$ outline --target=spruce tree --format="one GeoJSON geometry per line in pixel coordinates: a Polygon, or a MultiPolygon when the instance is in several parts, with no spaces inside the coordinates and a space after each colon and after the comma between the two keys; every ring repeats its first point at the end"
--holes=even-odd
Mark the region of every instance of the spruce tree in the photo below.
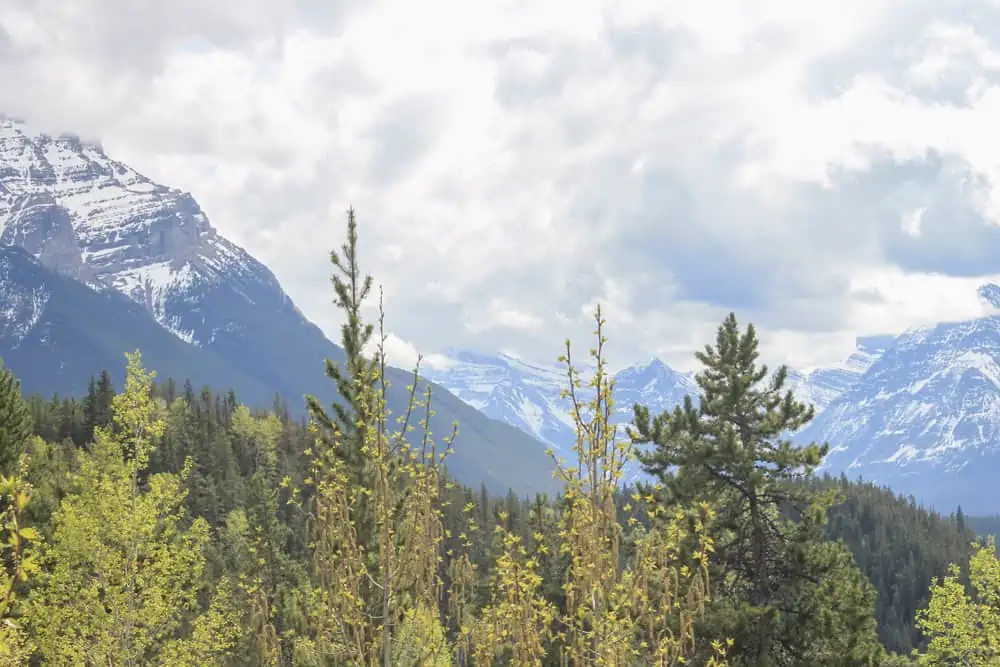
{"type": "Polygon", "coordinates": [[[795,482],[809,477],[827,451],[826,445],[796,446],[784,437],[812,420],[814,409],[796,400],[785,386],[788,371],[783,365],[771,376],[766,365],[758,365],[759,343],[752,323],[744,333],[731,313],[718,329],[715,344],[695,354],[704,368],[695,378],[701,394],[697,406],[688,395],[682,405],[651,420],[648,408],[636,405],[631,436],[637,445],[653,443],[654,451],[638,454],[644,469],[661,482],[661,501],[685,507],[704,499],[716,506],[718,538],[713,563],[717,613],[708,621],[717,630],[735,638],[734,664],[763,665],[825,664],[815,651],[831,651],[828,639],[811,633],[820,625],[838,628],[840,647],[860,654],[862,665],[875,644],[873,623],[859,622],[843,604],[830,602],[831,592],[822,582],[835,571],[852,593],[851,602],[866,608],[870,619],[873,595],[840,545],[824,545],[822,528],[831,499],[795,482]],[[863,638],[842,636],[850,630],[863,638]]]}
{"type": "Polygon", "coordinates": [[[0,474],[13,472],[27,440],[32,435],[32,424],[28,407],[22,398],[19,381],[14,374],[2,366],[2,361],[0,361],[0,474]]]}
{"type": "Polygon", "coordinates": [[[88,387],[88,392],[83,404],[84,420],[84,429],[85,439],[89,442],[93,440],[95,429],[111,425],[113,420],[113,409],[112,405],[115,392],[108,370],[102,370],[97,380],[91,377],[88,387]]]}

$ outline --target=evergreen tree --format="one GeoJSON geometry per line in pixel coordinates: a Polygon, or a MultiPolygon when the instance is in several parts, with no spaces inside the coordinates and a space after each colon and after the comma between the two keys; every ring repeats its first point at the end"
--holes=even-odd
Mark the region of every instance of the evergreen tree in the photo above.
{"type": "Polygon", "coordinates": [[[2,366],[2,361],[0,361],[0,473],[13,473],[20,455],[24,450],[25,445],[32,432],[32,423],[29,410],[21,395],[20,383],[14,374],[2,366]]]}
{"type": "Polygon", "coordinates": [[[113,412],[112,403],[115,393],[109,374],[106,370],[102,370],[97,380],[91,377],[88,387],[87,395],[83,403],[83,425],[84,441],[89,442],[93,440],[95,429],[108,426],[113,422],[113,412]]]}
{"type": "Polygon", "coordinates": [[[815,443],[800,448],[781,436],[795,431],[813,419],[813,408],[796,401],[785,385],[788,370],[782,366],[769,378],[767,365],[757,365],[759,343],[752,324],[743,333],[732,313],[719,328],[715,343],[695,355],[705,368],[695,377],[701,393],[697,407],[689,395],[682,405],[651,420],[648,409],[637,404],[631,436],[636,444],[655,444],[653,452],[638,454],[643,468],[662,483],[661,499],[669,505],[689,506],[702,499],[711,502],[718,510],[714,581],[717,596],[716,613],[707,624],[735,639],[734,664],[765,665],[825,664],[816,652],[834,650],[830,642],[840,642],[839,648],[859,656],[876,647],[873,623],[855,628],[854,611],[828,599],[833,593],[821,584],[834,573],[862,589],[853,601],[870,612],[873,599],[855,573],[843,570],[851,562],[839,550],[822,544],[822,527],[831,499],[792,482],[808,477],[828,449],[815,443]],[[820,628],[838,627],[839,636],[815,635],[820,628]],[[827,609],[821,609],[819,598],[825,598],[827,609]],[[826,616],[837,614],[835,623],[826,616]]]}

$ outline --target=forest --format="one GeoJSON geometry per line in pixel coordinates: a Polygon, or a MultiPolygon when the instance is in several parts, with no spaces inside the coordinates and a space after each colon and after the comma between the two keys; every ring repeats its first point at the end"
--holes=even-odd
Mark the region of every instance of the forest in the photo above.
{"type": "Polygon", "coordinates": [[[295,418],[280,395],[268,411],[239,404],[237,396],[156,377],[137,352],[128,354],[128,373],[121,387],[97,368],[84,397],[22,396],[16,376],[0,368],[0,665],[560,666],[703,665],[707,666],[1000,665],[1000,565],[992,537],[997,521],[936,513],[871,483],[816,475],[827,445],[796,446],[782,437],[812,420],[813,407],[798,402],[786,387],[787,371],[761,363],[756,330],[729,315],[699,356],[698,394],[668,413],[654,414],[639,404],[627,429],[610,424],[614,407],[605,351],[607,326],[597,308],[586,377],[577,372],[577,354],[568,340],[562,359],[577,432],[574,462],[556,462],[563,491],[554,497],[497,497],[448,476],[448,456],[461,442],[461,424],[452,433],[432,434],[426,426],[435,400],[414,369],[408,410],[392,415],[385,404],[384,314],[366,323],[361,305],[373,296],[373,280],[358,267],[358,225],[351,211],[344,246],[330,256],[346,364],[324,363],[339,400],[330,406],[308,396],[306,418],[295,418]],[[636,456],[653,483],[622,485],[623,466],[636,456]]]}

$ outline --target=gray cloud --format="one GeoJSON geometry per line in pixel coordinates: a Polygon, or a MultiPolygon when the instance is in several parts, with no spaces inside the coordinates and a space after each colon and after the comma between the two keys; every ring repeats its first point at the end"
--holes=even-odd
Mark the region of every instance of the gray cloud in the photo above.
{"type": "MultiPolygon", "coordinates": [[[[617,15],[589,5],[566,9],[563,21],[512,20],[492,5],[439,4],[432,7],[308,1],[243,5],[188,0],[145,7],[105,0],[45,0],[27,4],[0,0],[0,108],[105,139],[109,148],[158,179],[193,191],[216,225],[272,267],[304,311],[336,336],[325,250],[340,242],[342,211],[354,204],[362,221],[364,259],[386,289],[393,331],[426,352],[455,345],[514,350],[549,361],[565,335],[588,341],[587,304],[604,301],[624,362],[658,353],[680,361],[728,310],[782,334],[781,354],[798,344],[806,357],[831,333],[853,338],[860,317],[895,304],[889,285],[867,284],[885,272],[939,274],[940,279],[1000,274],[1000,234],[991,193],[1000,174],[990,172],[988,151],[960,118],[995,118],[988,93],[1000,94],[999,11],[974,2],[846,2],[838,12],[815,20],[794,3],[770,2],[763,19],[751,19],[722,2],[677,7],[668,15],[617,15]],[[435,16],[447,14],[459,25],[447,30],[435,16]],[[919,226],[903,222],[921,208],[919,226]]],[[[910,325],[893,310],[891,324],[910,325]]]]}

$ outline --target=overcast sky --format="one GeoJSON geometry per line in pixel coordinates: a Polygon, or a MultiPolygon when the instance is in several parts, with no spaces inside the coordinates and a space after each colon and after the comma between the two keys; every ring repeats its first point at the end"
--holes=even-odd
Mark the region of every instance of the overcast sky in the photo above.
{"type": "Polygon", "coordinates": [[[980,314],[975,286],[1000,273],[1000,6],[994,0],[842,0],[824,3],[783,0],[566,1],[368,0],[0,0],[0,109],[52,128],[98,138],[110,153],[160,182],[191,191],[219,230],[269,266],[305,313],[336,338],[339,321],[331,303],[327,250],[340,242],[347,205],[357,208],[366,266],[384,286],[398,364],[409,346],[430,354],[450,346],[512,352],[535,361],[552,361],[568,336],[587,349],[592,304],[603,303],[616,367],[657,356],[682,369],[730,309],[762,329],[768,359],[800,366],[833,362],[849,354],[855,336],[980,314]]]}

